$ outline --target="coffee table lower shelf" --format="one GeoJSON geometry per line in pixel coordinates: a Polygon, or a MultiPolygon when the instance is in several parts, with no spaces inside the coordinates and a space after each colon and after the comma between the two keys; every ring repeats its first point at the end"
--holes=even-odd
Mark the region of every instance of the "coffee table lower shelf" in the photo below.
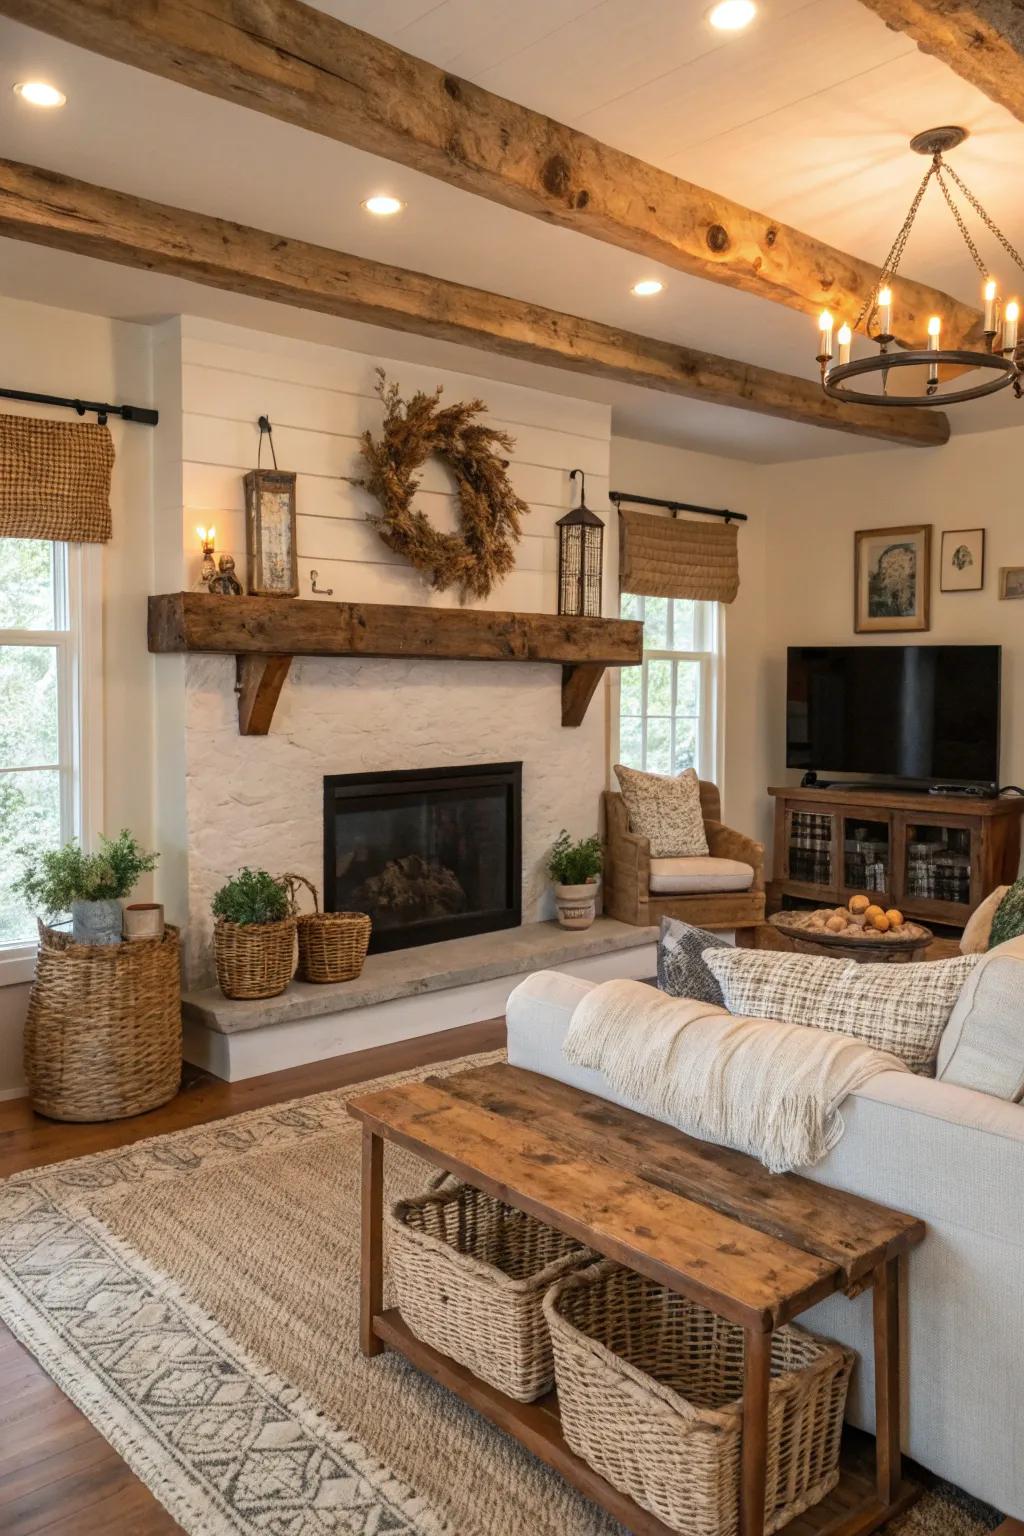
{"type": "MultiPolygon", "coordinates": [[[[373,1318],[373,1333],[384,1345],[400,1354],[546,1463],[581,1493],[622,1523],[635,1536],[677,1536],[673,1530],[619,1491],[570,1450],[562,1434],[555,1392],[529,1405],[516,1401],[473,1375],[468,1369],[416,1338],[395,1308],[373,1318]]],[[[918,1484],[904,1479],[894,1501],[886,1507],[878,1501],[872,1468],[844,1462],[839,1484],[827,1498],[789,1523],[784,1529],[788,1536],[867,1536],[913,1504],[923,1491],[918,1484]]]]}

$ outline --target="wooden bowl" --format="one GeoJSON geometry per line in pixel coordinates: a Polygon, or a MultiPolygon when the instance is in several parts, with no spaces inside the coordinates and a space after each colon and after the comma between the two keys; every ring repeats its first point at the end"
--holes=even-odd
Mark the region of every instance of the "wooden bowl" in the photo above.
{"type": "Polygon", "coordinates": [[[799,953],[818,954],[825,952],[835,957],[871,963],[892,962],[904,962],[912,960],[934,940],[932,932],[921,924],[906,923],[907,933],[898,937],[880,934],[852,940],[847,935],[809,929],[793,922],[794,914],[790,912],[780,912],[767,919],[773,927],[788,938],[799,953]]]}

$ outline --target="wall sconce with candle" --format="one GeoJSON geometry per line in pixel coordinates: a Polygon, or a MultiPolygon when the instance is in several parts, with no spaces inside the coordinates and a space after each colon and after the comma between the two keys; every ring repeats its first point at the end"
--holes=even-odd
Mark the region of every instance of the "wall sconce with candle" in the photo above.
{"type": "Polygon", "coordinates": [[[206,527],[199,524],[196,528],[196,533],[201,543],[202,555],[202,563],[196,586],[196,590],[209,589],[210,580],[216,575],[217,569],[215,558],[215,544],[216,530],[214,526],[206,527]]]}

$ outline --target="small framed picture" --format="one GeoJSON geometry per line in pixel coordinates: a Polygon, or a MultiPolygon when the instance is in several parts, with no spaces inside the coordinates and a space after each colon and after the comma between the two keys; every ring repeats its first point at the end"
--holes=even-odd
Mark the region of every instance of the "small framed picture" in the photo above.
{"type": "Polygon", "coordinates": [[[940,592],[976,591],[981,590],[984,584],[985,529],[968,529],[964,530],[943,530],[941,540],[940,575],[940,592]]]}
{"type": "Polygon", "coordinates": [[[930,564],[931,558],[931,524],[862,530],[855,531],[854,629],[856,633],[900,632],[929,629],[930,564]]]}
{"type": "Polygon", "coordinates": [[[247,584],[250,595],[297,597],[299,591],[296,525],[296,474],[275,469],[255,469],[244,476],[246,512],[247,584]]]}
{"type": "Polygon", "coordinates": [[[1004,567],[999,570],[999,599],[1019,599],[1024,598],[1024,566],[1019,567],[1004,567]]]}

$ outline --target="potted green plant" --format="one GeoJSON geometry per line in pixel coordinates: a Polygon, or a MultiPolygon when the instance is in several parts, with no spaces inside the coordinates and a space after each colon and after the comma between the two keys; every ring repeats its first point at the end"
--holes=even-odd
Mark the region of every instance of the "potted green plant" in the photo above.
{"type": "Polygon", "coordinates": [[[284,881],[263,870],[244,867],[217,891],[211,904],[214,917],[214,955],[219,985],[225,996],[238,1000],[274,997],[284,991],[294,975],[296,918],[284,881]]]}
{"type": "Polygon", "coordinates": [[[598,879],[602,866],[602,848],[600,838],[596,835],[573,842],[566,829],[562,829],[549,854],[548,873],[553,883],[559,923],[567,929],[587,929],[594,921],[598,879]]]}
{"type": "Polygon", "coordinates": [[[23,872],[12,888],[35,910],[44,912],[50,924],[70,912],[73,941],[89,945],[109,945],[121,943],[123,918],[121,902],[130,895],[141,876],[153,870],[158,858],[157,853],[145,852],[126,828],[114,840],[101,835],[99,851],[87,854],[75,840],[60,848],[29,852],[23,872]]]}

